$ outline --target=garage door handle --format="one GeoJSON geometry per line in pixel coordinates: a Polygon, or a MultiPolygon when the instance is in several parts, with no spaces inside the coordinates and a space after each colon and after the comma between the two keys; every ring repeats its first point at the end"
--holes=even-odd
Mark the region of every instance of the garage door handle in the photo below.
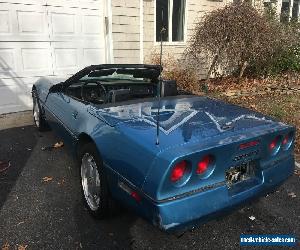
{"type": "Polygon", "coordinates": [[[72,115],[74,119],[77,119],[78,113],[79,112],[75,111],[72,113],[72,115]]]}

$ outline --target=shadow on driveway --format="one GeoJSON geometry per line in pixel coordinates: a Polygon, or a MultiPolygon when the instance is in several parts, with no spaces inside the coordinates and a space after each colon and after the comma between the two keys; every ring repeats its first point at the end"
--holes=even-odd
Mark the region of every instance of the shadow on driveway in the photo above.
{"type": "Polygon", "coordinates": [[[36,130],[33,126],[25,126],[25,127],[5,129],[6,130],[0,130],[0,161],[6,162],[10,162],[10,168],[0,174],[0,210],[5,202],[10,192],[22,171],[28,159],[32,153],[32,151],[36,144],[38,135],[33,132],[36,130]]]}

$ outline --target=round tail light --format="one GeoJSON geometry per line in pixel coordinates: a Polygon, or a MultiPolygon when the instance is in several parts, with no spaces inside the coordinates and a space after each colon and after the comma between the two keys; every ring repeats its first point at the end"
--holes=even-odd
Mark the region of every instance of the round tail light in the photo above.
{"type": "Polygon", "coordinates": [[[292,132],[288,134],[287,134],[283,137],[282,144],[284,150],[285,150],[289,149],[292,143],[293,139],[293,134],[292,132]]]}
{"type": "Polygon", "coordinates": [[[176,182],[180,180],[184,176],[187,171],[187,163],[186,161],[182,161],[178,163],[173,167],[170,178],[172,182],[176,182]]]}
{"type": "Polygon", "coordinates": [[[287,144],[289,140],[289,136],[287,135],[285,135],[283,140],[282,143],[284,145],[286,145],[287,144]]]}
{"type": "Polygon", "coordinates": [[[280,136],[276,136],[271,142],[269,145],[269,149],[270,151],[273,155],[277,154],[278,150],[279,152],[280,144],[280,136]]]}
{"type": "Polygon", "coordinates": [[[204,174],[210,166],[211,165],[213,161],[213,157],[209,155],[206,156],[205,155],[199,163],[198,163],[196,171],[197,174],[204,174]]]}

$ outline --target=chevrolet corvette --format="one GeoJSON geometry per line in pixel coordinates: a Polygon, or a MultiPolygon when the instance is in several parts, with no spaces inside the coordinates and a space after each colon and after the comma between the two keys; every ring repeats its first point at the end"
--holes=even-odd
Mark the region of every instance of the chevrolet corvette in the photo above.
{"type": "Polygon", "coordinates": [[[251,200],[274,190],[292,174],[294,169],[294,148],[295,128],[254,111],[204,96],[197,96],[179,89],[175,81],[160,80],[161,67],[157,65],[127,64],[104,64],[88,66],[67,79],[48,77],[40,78],[32,87],[33,109],[33,116],[36,127],[40,130],[51,128],[70,146],[72,152],[77,159],[83,200],[89,211],[95,218],[104,218],[110,214],[113,205],[117,202],[129,208],[161,229],[167,231],[186,230],[246,203],[251,200]]]}

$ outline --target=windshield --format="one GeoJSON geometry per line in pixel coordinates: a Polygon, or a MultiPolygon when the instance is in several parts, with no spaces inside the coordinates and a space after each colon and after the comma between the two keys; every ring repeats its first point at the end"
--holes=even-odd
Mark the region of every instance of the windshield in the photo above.
{"type": "Polygon", "coordinates": [[[104,82],[114,82],[118,81],[135,82],[154,82],[156,81],[159,74],[159,70],[140,68],[118,68],[112,69],[114,68],[110,69],[103,69],[91,71],[90,73],[80,78],[81,81],[85,81],[94,80],[104,82]]]}
{"type": "Polygon", "coordinates": [[[109,82],[122,81],[127,80],[125,81],[138,82],[151,82],[151,79],[147,78],[137,78],[132,75],[128,74],[120,74],[114,73],[114,74],[107,76],[85,76],[79,80],[87,81],[85,80],[98,80],[104,82],[109,82]]]}

